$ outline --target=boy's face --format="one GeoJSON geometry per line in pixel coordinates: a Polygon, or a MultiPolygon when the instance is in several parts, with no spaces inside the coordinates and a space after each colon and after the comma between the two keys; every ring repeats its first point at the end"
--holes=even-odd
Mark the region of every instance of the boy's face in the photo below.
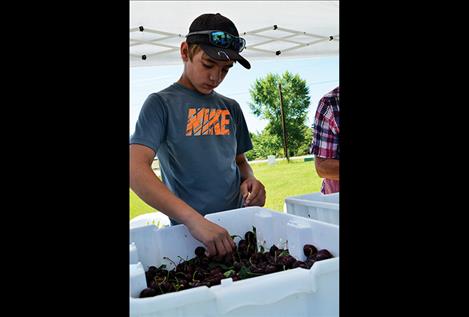
{"type": "Polygon", "coordinates": [[[209,57],[201,48],[194,56],[193,54],[192,62],[187,56],[187,59],[183,58],[185,65],[184,71],[186,76],[190,83],[189,84],[196,90],[203,94],[209,94],[222,82],[229,70],[233,65],[234,61],[225,61],[215,60],[209,57]]]}

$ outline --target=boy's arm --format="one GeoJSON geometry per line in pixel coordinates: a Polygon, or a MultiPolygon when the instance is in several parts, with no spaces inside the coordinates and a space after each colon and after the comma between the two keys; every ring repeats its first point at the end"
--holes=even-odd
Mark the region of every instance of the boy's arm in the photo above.
{"type": "Polygon", "coordinates": [[[315,156],[315,163],[316,171],[319,176],[323,178],[334,180],[339,180],[339,160],[330,158],[323,158],[315,156]]]}
{"type": "Polygon", "coordinates": [[[246,206],[264,206],[266,197],[266,194],[264,185],[254,177],[254,174],[252,169],[247,161],[244,153],[243,153],[236,156],[236,162],[240,170],[241,176],[241,183],[240,190],[243,197],[245,207],[246,206]]]}
{"type": "Polygon", "coordinates": [[[130,187],[141,199],[154,208],[162,212],[169,217],[185,225],[189,230],[192,236],[203,243],[206,247],[209,255],[224,255],[233,251],[234,243],[229,234],[225,229],[208,220],[187,204],[172,193],[160,180],[155,174],[151,167],[155,153],[153,150],[145,146],[133,143],[130,147],[130,187]]]}

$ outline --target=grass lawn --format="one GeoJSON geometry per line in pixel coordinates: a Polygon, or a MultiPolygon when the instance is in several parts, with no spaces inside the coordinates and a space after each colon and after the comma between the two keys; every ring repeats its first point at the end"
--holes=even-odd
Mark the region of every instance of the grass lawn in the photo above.
{"type": "Polygon", "coordinates": [[[139,215],[156,211],[156,210],[147,204],[142,200],[130,189],[129,188],[130,196],[130,219],[131,219],[139,215]]]}
{"type": "MultiPolygon", "coordinates": [[[[267,197],[265,207],[277,211],[283,211],[284,199],[289,196],[293,196],[320,191],[322,179],[315,173],[314,161],[292,160],[288,164],[286,160],[282,160],[273,165],[268,165],[268,163],[252,163],[251,165],[254,171],[254,175],[263,183],[266,189],[267,197]]],[[[130,219],[145,213],[154,212],[155,210],[141,200],[133,191],[129,189],[130,193],[130,219]]]]}
{"type": "Polygon", "coordinates": [[[293,196],[320,191],[322,179],[315,173],[314,161],[310,161],[304,162],[300,160],[291,160],[288,164],[286,160],[282,160],[273,165],[268,165],[268,163],[261,163],[251,164],[254,171],[254,175],[263,183],[266,189],[266,205],[263,207],[279,211],[283,211],[284,203],[284,199],[289,196],[293,196]]]}

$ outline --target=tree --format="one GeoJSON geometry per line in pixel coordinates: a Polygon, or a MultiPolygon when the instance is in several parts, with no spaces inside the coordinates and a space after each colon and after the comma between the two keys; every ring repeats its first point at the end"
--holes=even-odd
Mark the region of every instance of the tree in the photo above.
{"type": "Polygon", "coordinates": [[[261,159],[266,159],[270,155],[274,155],[278,157],[282,155],[282,145],[279,141],[278,137],[270,134],[265,128],[260,134],[254,134],[250,133],[253,145],[253,149],[247,152],[246,156],[248,160],[261,159]]]}
{"type": "Polygon", "coordinates": [[[298,74],[294,75],[287,71],[282,75],[268,73],[265,78],[257,79],[251,87],[250,92],[252,102],[248,104],[250,108],[256,116],[269,121],[265,129],[267,134],[277,138],[276,142],[282,147],[283,142],[280,104],[279,83],[281,83],[284,108],[285,124],[287,132],[287,139],[289,155],[296,155],[302,146],[307,142],[305,132],[307,112],[310,103],[309,90],[305,80],[302,80],[298,74]]]}
{"type": "Polygon", "coordinates": [[[312,129],[305,125],[304,127],[304,131],[305,141],[299,146],[295,155],[298,156],[306,155],[309,154],[309,150],[312,140],[312,136],[313,134],[312,129]]]}

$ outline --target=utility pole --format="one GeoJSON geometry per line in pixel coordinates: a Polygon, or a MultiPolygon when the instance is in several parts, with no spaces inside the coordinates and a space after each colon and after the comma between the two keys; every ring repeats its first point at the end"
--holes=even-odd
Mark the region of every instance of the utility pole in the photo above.
{"type": "Polygon", "coordinates": [[[287,141],[287,133],[286,129],[284,112],[283,107],[283,99],[281,87],[281,83],[279,83],[280,104],[281,116],[282,130],[283,134],[284,154],[286,158],[288,163],[289,163],[289,159],[287,141]]]}

